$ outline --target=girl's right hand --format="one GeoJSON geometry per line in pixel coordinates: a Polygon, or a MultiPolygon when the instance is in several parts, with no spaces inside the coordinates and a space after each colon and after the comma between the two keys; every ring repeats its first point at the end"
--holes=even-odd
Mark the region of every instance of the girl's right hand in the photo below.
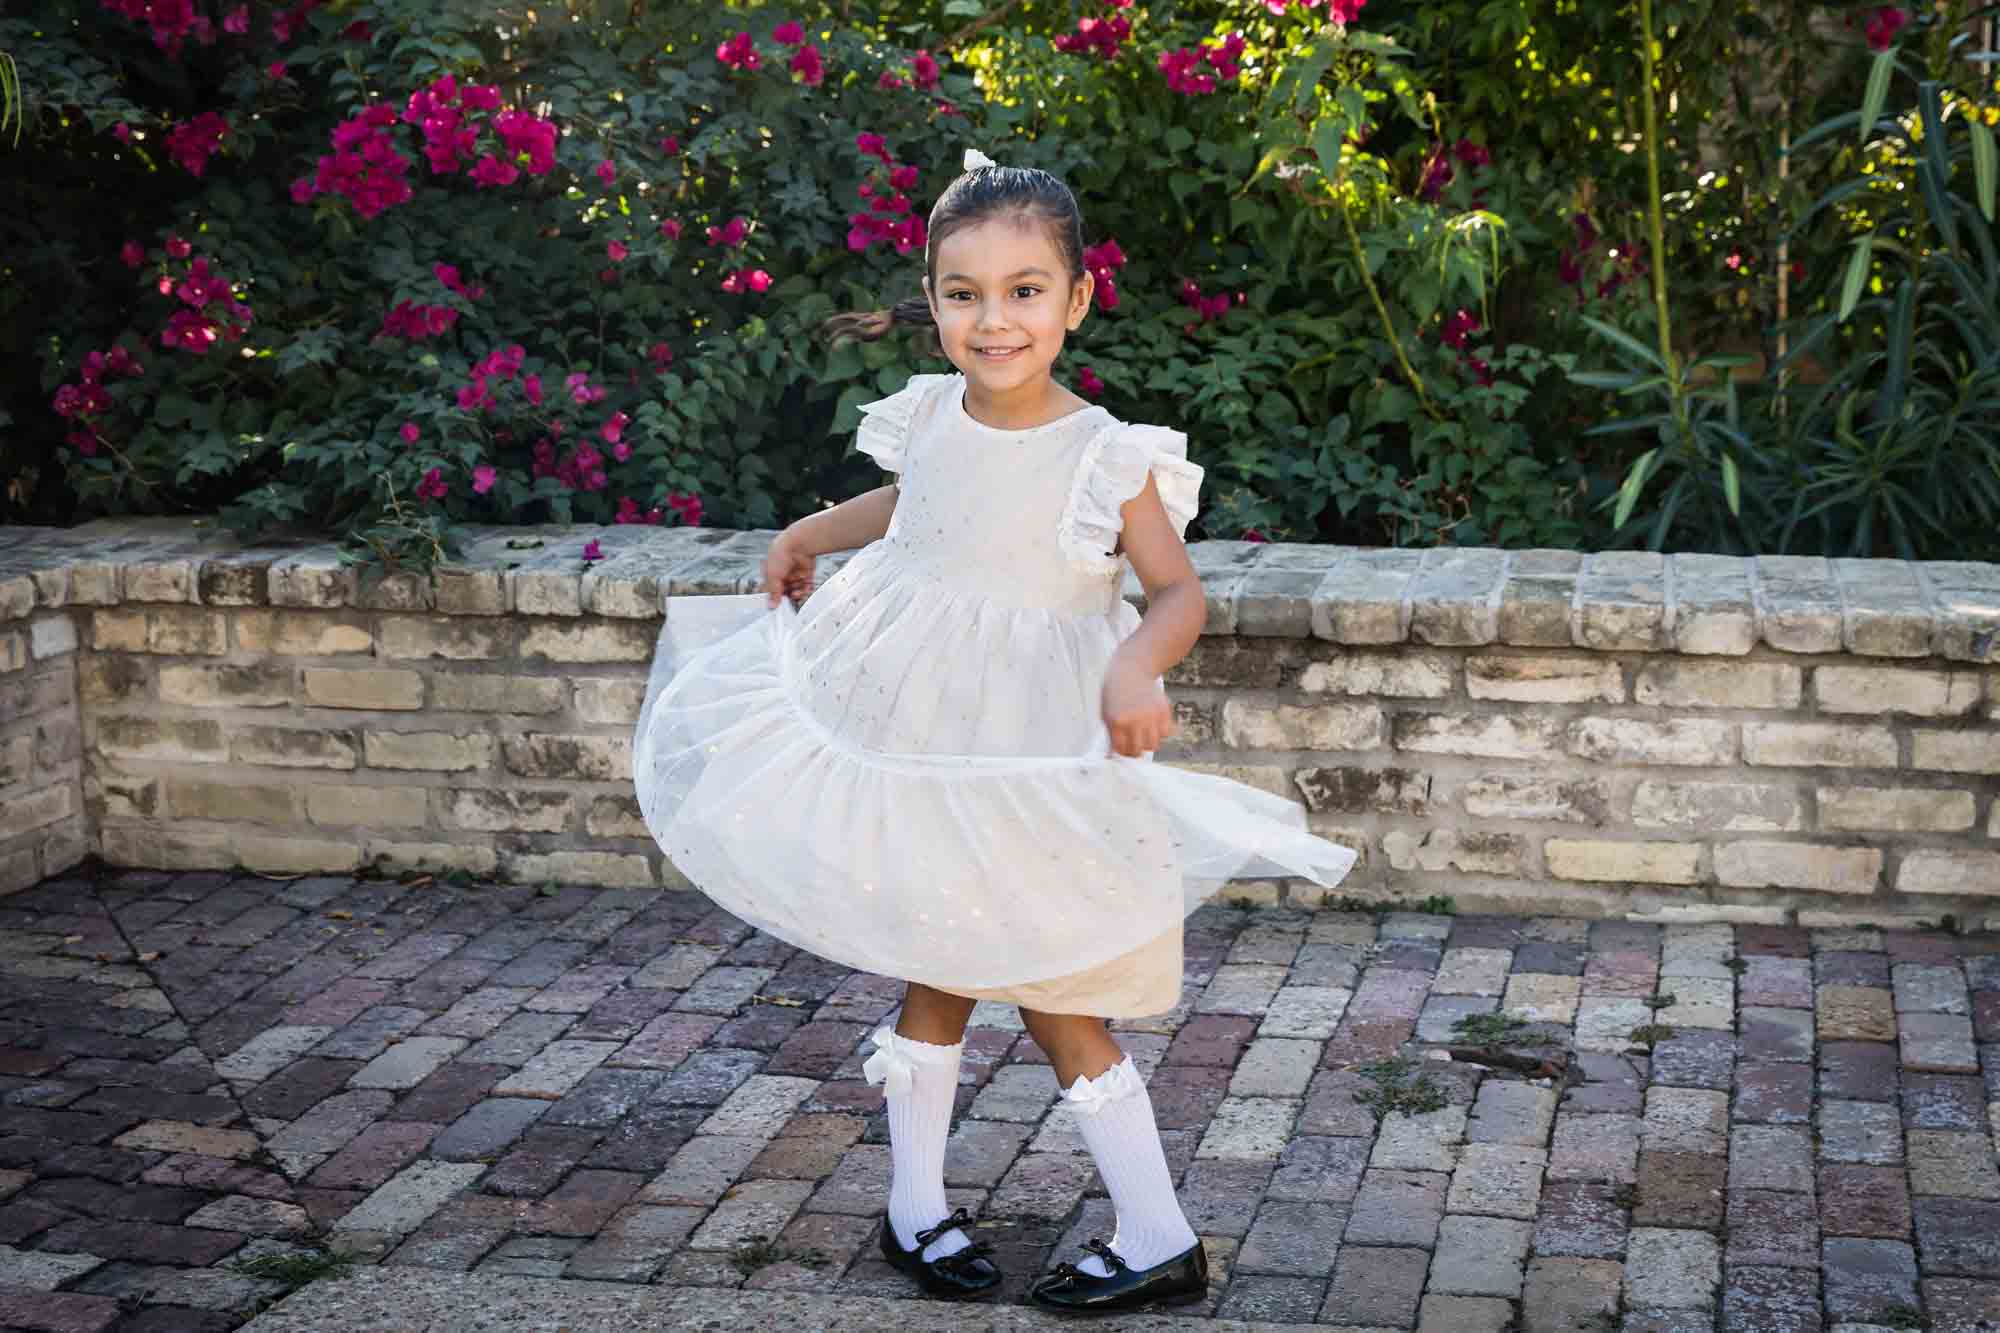
{"type": "Polygon", "coordinates": [[[764,566],[765,589],[772,607],[776,607],[782,598],[789,597],[794,605],[801,604],[812,590],[815,565],[815,557],[799,548],[796,537],[788,528],[774,540],[768,550],[764,566]]]}

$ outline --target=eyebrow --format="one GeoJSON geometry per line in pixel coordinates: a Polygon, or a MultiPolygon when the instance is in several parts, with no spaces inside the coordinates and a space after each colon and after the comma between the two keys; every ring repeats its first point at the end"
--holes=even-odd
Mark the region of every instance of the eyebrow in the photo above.
{"type": "MultiPolygon", "coordinates": [[[[1005,281],[1027,276],[1039,276],[1045,278],[1052,278],[1051,274],[1038,267],[1030,267],[1015,272],[1006,276],[1005,281]]],[[[940,282],[956,280],[970,282],[976,281],[968,275],[953,272],[941,275],[940,282]]]]}

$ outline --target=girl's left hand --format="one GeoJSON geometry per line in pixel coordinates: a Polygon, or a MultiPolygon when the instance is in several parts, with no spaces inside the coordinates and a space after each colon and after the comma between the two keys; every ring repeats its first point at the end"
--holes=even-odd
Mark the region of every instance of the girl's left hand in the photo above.
{"type": "Polygon", "coordinates": [[[1114,657],[1104,683],[1101,700],[1104,720],[1114,753],[1128,757],[1137,757],[1154,751],[1177,730],[1171,705],[1156,679],[1119,657],[1114,657]]]}

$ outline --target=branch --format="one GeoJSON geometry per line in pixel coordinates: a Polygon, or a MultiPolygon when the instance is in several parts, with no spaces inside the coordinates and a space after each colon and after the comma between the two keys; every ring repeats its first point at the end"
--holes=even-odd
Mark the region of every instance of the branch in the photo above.
{"type": "Polygon", "coordinates": [[[1006,0],[1002,4],[939,43],[939,50],[952,51],[982,30],[997,22],[1009,12],[1018,6],[1021,0],[1006,0]]]}

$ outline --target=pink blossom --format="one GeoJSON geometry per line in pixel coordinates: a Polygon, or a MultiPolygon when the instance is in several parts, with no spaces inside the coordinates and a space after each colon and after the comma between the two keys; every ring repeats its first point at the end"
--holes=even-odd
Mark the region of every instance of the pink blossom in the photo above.
{"type": "Polygon", "coordinates": [[[926,50],[918,50],[912,58],[911,63],[914,85],[921,90],[929,90],[937,85],[941,77],[941,69],[936,59],[926,50]]]}
{"type": "Polygon", "coordinates": [[[501,162],[491,154],[481,156],[470,174],[475,185],[482,188],[493,187],[502,187],[513,184],[518,178],[520,173],[514,166],[501,162]]]}
{"type": "Polygon", "coordinates": [[[170,257],[177,259],[187,258],[191,252],[191,244],[179,236],[170,236],[165,244],[166,251],[170,257]]]}
{"type": "Polygon", "coordinates": [[[855,140],[856,147],[862,154],[878,157],[884,164],[893,166],[893,159],[890,154],[884,136],[870,132],[858,133],[855,140]]]}
{"type": "Polygon", "coordinates": [[[683,233],[683,224],[677,219],[669,218],[661,221],[659,230],[662,236],[669,240],[677,241],[683,233]]]}
{"type": "Polygon", "coordinates": [[[1248,528],[1241,533],[1240,540],[1252,543],[1268,543],[1269,538],[1259,530],[1254,528],[1248,528]]]}
{"type": "Polygon", "coordinates": [[[897,191],[907,191],[915,189],[919,181],[919,169],[913,165],[903,165],[893,168],[889,174],[890,185],[897,191]]]}
{"type": "Polygon", "coordinates": [[[400,436],[405,443],[414,445],[420,437],[420,428],[413,422],[405,422],[399,430],[400,436]]]}
{"type": "Polygon", "coordinates": [[[583,547],[582,558],[585,562],[596,562],[605,558],[598,539],[592,539],[583,547]]]}
{"type": "Polygon", "coordinates": [[[675,511],[683,526],[694,527],[700,526],[703,515],[703,504],[699,497],[691,494],[671,493],[667,500],[667,505],[675,511]]]}
{"type": "Polygon", "coordinates": [[[441,468],[433,467],[427,471],[416,489],[417,496],[426,501],[444,499],[448,493],[448,485],[443,481],[441,468]]]}
{"type": "Polygon", "coordinates": [[[741,270],[732,270],[725,276],[720,284],[721,290],[731,294],[739,294],[744,290],[743,277],[741,270]]]}
{"type": "Polygon", "coordinates": [[[625,243],[613,240],[607,243],[606,249],[608,258],[615,263],[623,262],[629,255],[629,248],[625,243]]]}
{"type": "Polygon", "coordinates": [[[802,25],[796,21],[786,21],[772,31],[772,40],[781,45],[796,47],[805,41],[805,35],[802,25]]]}
{"type": "Polygon", "coordinates": [[[112,133],[121,143],[129,145],[132,141],[133,135],[132,130],[126,122],[120,121],[113,126],[112,133]]]}
{"type": "Polygon", "coordinates": [[[496,115],[490,120],[495,133],[499,135],[510,156],[517,157],[525,155],[530,159],[527,168],[529,175],[543,176],[554,168],[558,130],[554,123],[519,110],[509,110],[496,115]]]}
{"type": "Polygon", "coordinates": [[[761,59],[748,32],[741,32],[718,47],[716,52],[718,61],[728,68],[754,70],[760,67],[761,59]]]}
{"type": "Polygon", "coordinates": [[[798,50],[789,63],[789,71],[799,76],[799,81],[809,87],[819,87],[823,81],[825,74],[825,64],[817,45],[805,45],[798,50]]]}
{"type": "Polygon", "coordinates": [[[614,457],[619,461],[627,461],[632,453],[630,444],[621,440],[613,445],[612,452],[614,457]]]}
{"type": "Polygon", "coordinates": [[[247,5],[239,5],[224,18],[222,26],[224,31],[235,36],[247,35],[250,27],[249,9],[247,5]]]}
{"type": "Polygon", "coordinates": [[[1166,76],[1169,88],[1188,96],[1206,95],[1214,92],[1217,85],[1214,76],[1204,73],[1194,73],[1201,59],[1193,49],[1181,48],[1176,50],[1162,52],[1158,59],[1158,67],[1166,76]]]}
{"type": "Polygon", "coordinates": [[[565,388],[574,402],[580,405],[586,405],[602,400],[606,395],[606,390],[600,386],[591,385],[587,374],[583,372],[573,372],[565,378],[565,388]]]}
{"type": "Polygon", "coordinates": [[[433,274],[443,286],[470,301],[477,301],[485,295],[487,289],[482,285],[467,284],[463,279],[457,266],[440,262],[433,265],[433,274]]]}
{"type": "Polygon", "coordinates": [[[523,377],[522,384],[524,394],[532,405],[541,406],[544,397],[542,383],[539,375],[531,374],[523,377]]]}
{"type": "Polygon", "coordinates": [[[473,469],[473,483],[472,488],[475,494],[487,494],[497,482],[497,470],[494,466],[481,464],[473,469]]]}
{"type": "Polygon", "coordinates": [[[1909,21],[1909,15],[1900,7],[1884,6],[1871,11],[1864,23],[1864,29],[1867,43],[1871,50],[1879,52],[1886,50],[1893,44],[1898,33],[1909,21]]]}
{"type": "Polygon", "coordinates": [[[905,80],[892,71],[884,70],[877,80],[877,88],[886,91],[896,91],[908,86],[905,80]]]}
{"type": "Polygon", "coordinates": [[[1441,341],[1447,346],[1457,350],[1464,350],[1470,337],[1482,327],[1482,322],[1468,310],[1460,309],[1445,319],[1440,336],[1441,341]]]}
{"type": "Polygon", "coordinates": [[[617,443],[621,440],[623,430],[629,423],[630,418],[623,411],[615,412],[602,425],[599,432],[600,436],[609,443],[617,443]]]}
{"type": "Polygon", "coordinates": [[[284,80],[288,71],[287,62],[272,62],[266,69],[267,76],[274,82],[284,80]]]}
{"type": "Polygon", "coordinates": [[[1453,155],[1458,163],[1470,170],[1484,169],[1490,165],[1492,160],[1490,151],[1484,146],[1462,137],[1454,146],[1453,155]]]}
{"type": "Polygon", "coordinates": [[[682,149],[677,136],[669,135],[660,140],[659,147],[663,154],[669,157],[677,156],[682,149]]]}
{"type": "Polygon", "coordinates": [[[1105,387],[1104,381],[1089,367],[1082,367],[1079,372],[1079,384],[1083,393],[1092,398],[1100,397],[1104,391],[1105,387]]]}
{"type": "Polygon", "coordinates": [[[219,113],[205,112],[172,128],[167,135],[167,152],[179,165],[197,178],[203,175],[209,159],[221,149],[223,139],[230,133],[228,123],[219,113]]]}
{"type": "Polygon", "coordinates": [[[121,260],[130,268],[136,269],[142,265],[145,259],[145,249],[136,240],[128,240],[121,248],[121,260]]]}
{"type": "Polygon", "coordinates": [[[1129,21],[1120,16],[1109,16],[1102,18],[1083,18],[1078,20],[1075,33],[1059,35],[1052,40],[1057,49],[1074,54],[1094,54],[1107,61],[1115,60],[1120,53],[1122,43],[1129,38],[1132,29],[1129,21]]]}
{"type": "Polygon", "coordinates": [[[462,90],[459,103],[467,110],[486,111],[499,111],[501,104],[500,88],[496,85],[469,85],[462,90]]]}
{"type": "Polygon", "coordinates": [[[749,272],[746,279],[749,289],[754,292],[761,293],[769,289],[773,281],[771,275],[763,269],[756,269],[749,272]]]}
{"type": "Polygon", "coordinates": [[[609,187],[615,183],[617,175],[617,169],[613,161],[607,159],[600,162],[594,171],[598,179],[604,186],[609,187]]]}
{"type": "Polygon", "coordinates": [[[708,245],[734,248],[742,245],[747,234],[747,220],[738,215],[722,226],[708,226],[707,231],[708,245]]]}
{"type": "Polygon", "coordinates": [[[650,348],[649,355],[650,359],[656,371],[663,372],[673,362],[673,352],[666,342],[657,342],[650,348]]]}

